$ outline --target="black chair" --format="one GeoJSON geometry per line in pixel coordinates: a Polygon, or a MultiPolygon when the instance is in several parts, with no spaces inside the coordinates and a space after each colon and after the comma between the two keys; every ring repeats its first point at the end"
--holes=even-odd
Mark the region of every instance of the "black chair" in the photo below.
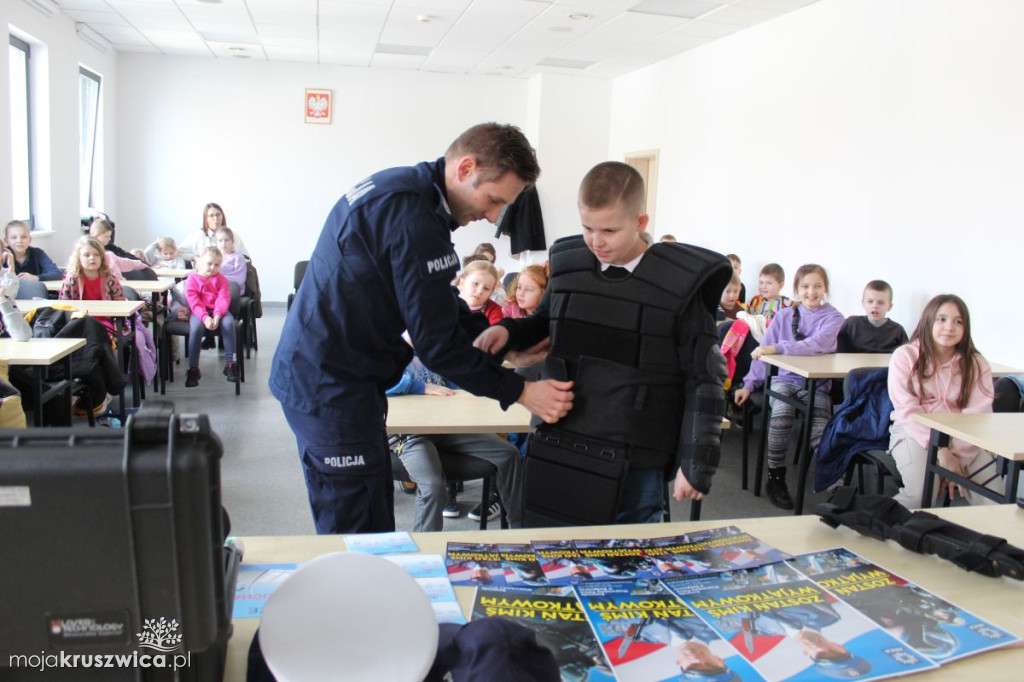
{"type": "Polygon", "coordinates": [[[309,262],[308,260],[297,262],[294,267],[293,278],[293,285],[295,292],[289,294],[287,298],[286,310],[290,309],[290,307],[295,297],[297,291],[305,275],[309,262]]]}
{"type": "Polygon", "coordinates": [[[505,274],[502,284],[503,284],[503,288],[507,291],[511,285],[512,282],[516,277],[519,273],[517,272],[510,272],[505,274]]]}
{"type": "Polygon", "coordinates": [[[130,281],[158,281],[158,277],[152,268],[145,268],[137,270],[122,273],[124,279],[130,281]]]}
{"type": "MultiPolygon", "coordinates": [[[[184,337],[185,355],[187,358],[187,341],[190,331],[190,324],[188,320],[167,319],[163,325],[163,332],[159,340],[160,348],[158,353],[160,364],[158,371],[160,379],[160,391],[161,395],[165,394],[167,381],[173,382],[173,352],[172,348],[173,336],[179,336],[184,337]]],[[[231,302],[229,306],[229,311],[235,320],[236,346],[236,361],[238,365],[239,378],[235,383],[235,396],[240,395],[240,386],[245,380],[245,354],[243,345],[247,329],[247,323],[241,309],[241,289],[236,283],[231,282],[231,302]]],[[[209,337],[219,337],[223,330],[219,329],[214,332],[205,332],[209,337]]]]}
{"type": "MultiPolygon", "coordinates": [[[[479,530],[486,530],[488,521],[486,510],[490,503],[491,498],[492,482],[497,474],[497,469],[494,464],[478,457],[449,453],[441,453],[442,470],[446,481],[457,483],[481,479],[482,485],[481,515],[479,525],[479,530]]],[[[394,480],[409,483],[414,482],[397,454],[391,450],[391,460],[394,480]]],[[[509,527],[503,506],[500,521],[500,527],[504,529],[509,527]]]]}

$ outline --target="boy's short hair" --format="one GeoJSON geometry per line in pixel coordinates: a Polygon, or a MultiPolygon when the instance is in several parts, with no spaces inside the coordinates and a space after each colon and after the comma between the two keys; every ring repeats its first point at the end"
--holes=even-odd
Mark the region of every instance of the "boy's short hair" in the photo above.
{"type": "Polygon", "coordinates": [[[162,237],[156,241],[156,245],[157,249],[161,251],[168,249],[173,249],[177,250],[177,246],[175,240],[171,237],[162,237]]]}
{"type": "Polygon", "coordinates": [[[490,260],[483,255],[479,253],[474,253],[464,257],[462,260],[462,265],[464,269],[469,263],[477,261],[484,261],[490,263],[490,260]]]}
{"type": "Polygon", "coordinates": [[[729,253],[731,254],[726,254],[726,258],[733,262],[737,264],[742,264],[742,262],[739,256],[733,253],[729,253]]]}
{"type": "Polygon", "coordinates": [[[479,271],[483,271],[491,275],[497,284],[498,278],[498,274],[494,265],[483,256],[466,264],[463,269],[458,275],[458,279],[461,280],[475,272],[479,271]]]}
{"type": "Polygon", "coordinates": [[[893,290],[890,284],[883,280],[877,279],[871,281],[865,286],[864,291],[871,290],[886,293],[888,294],[891,302],[893,295],[893,290]]]}
{"type": "Polygon", "coordinates": [[[473,155],[477,165],[484,172],[481,177],[483,181],[494,181],[510,172],[529,185],[534,184],[541,173],[534,150],[525,136],[518,127],[490,122],[476,125],[463,132],[449,147],[445,155],[446,161],[452,161],[464,155],[473,155]]]}
{"type": "Polygon", "coordinates": [[[663,234],[659,239],[660,242],[667,242],[674,243],[678,241],[675,236],[671,234],[663,234]]]}
{"type": "Polygon", "coordinates": [[[594,166],[585,176],[579,189],[578,202],[580,206],[590,209],[600,209],[621,206],[629,213],[645,214],[646,200],[644,182],[642,177],[636,169],[623,162],[607,161],[594,166]]]}
{"type": "Polygon", "coordinates": [[[734,272],[726,287],[734,285],[742,287],[742,281],[739,275],[734,272]]]}
{"type": "Polygon", "coordinates": [[[785,281],[785,275],[782,266],[776,263],[769,263],[762,267],[758,276],[766,276],[774,278],[782,285],[785,281]]]}
{"type": "Polygon", "coordinates": [[[8,237],[10,229],[20,227],[25,229],[31,232],[30,226],[25,222],[21,220],[12,220],[5,226],[4,231],[4,238],[8,237]]]}

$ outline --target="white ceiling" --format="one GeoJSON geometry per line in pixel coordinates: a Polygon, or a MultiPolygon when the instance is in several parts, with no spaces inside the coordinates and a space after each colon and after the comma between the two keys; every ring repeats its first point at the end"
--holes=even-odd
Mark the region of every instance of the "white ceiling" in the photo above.
{"type": "Polygon", "coordinates": [[[96,31],[118,51],[327,64],[527,78],[539,73],[583,74],[589,77],[613,78],[810,4],[817,0],[51,0],[64,14],[96,31]]]}

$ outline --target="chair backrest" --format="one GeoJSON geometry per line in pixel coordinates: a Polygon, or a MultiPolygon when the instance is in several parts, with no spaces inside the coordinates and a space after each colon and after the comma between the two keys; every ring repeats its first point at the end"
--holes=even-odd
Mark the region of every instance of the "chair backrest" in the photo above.
{"type": "Polygon", "coordinates": [[[20,280],[18,289],[17,298],[26,299],[40,298],[44,299],[48,298],[48,292],[44,282],[40,281],[26,280],[20,280]]]}
{"type": "Polygon", "coordinates": [[[159,279],[153,269],[149,267],[132,271],[124,272],[122,277],[126,280],[135,281],[156,281],[159,279]]]}
{"type": "Polygon", "coordinates": [[[510,272],[506,273],[503,279],[503,286],[506,290],[510,287],[512,282],[519,273],[517,272],[510,272]]]}
{"type": "Polygon", "coordinates": [[[1024,378],[1018,379],[1007,376],[999,379],[994,383],[995,391],[995,398],[993,402],[993,412],[1024,412],[1024,393],[1022,393],[1021,382],[1024,378]]]}
{"type": "Polygon", "coordinates": [[[241,322],[240,313],[240,302],[242,295],[242,288],[235,282],[229,282],[229,286],[231,295],[231,300],[229,306],[229,311],[236,320],[236,323],[241,322]]]}
{"type": "Polygon", "coordinates": [[[130,286],[126,285],[122,285],[126,300],[135,301],[139,301],[143,300],[139,294],[135,289],[130,286]]]}
{"type": "Polygon", "coordinates": [[[293,278],[293,286],[296,291],[301,284],[309,263],[308,259],[303,261],[300,261],[295,264],[293,278]]]}

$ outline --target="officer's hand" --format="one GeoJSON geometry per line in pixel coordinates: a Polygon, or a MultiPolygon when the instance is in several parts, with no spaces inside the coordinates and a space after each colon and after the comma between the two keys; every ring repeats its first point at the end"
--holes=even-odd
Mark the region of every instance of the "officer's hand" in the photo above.
{"type": "Polygon", "coordinates": [[[493,355],[497,353],[508,344],[509,333],[506,328],[499,325],[495,325],[490,327],[480,334],[473,342],[473,346],[486,352],[493,355]]]}
{"type": "Polygon", "coordinates": [[[744,388],[739,388],[734,393],[734,401],[737,406],[741,406],[750,398],[751,392],[744,388]]]}
{"type": "Polygon", "coordinates": [[[692,487],[688,481],[681,468],[677,470],[674,485],[673,497],[677,501],[683,501],[684,499],[701,500],[704,498],[704,494],[692,487]]]}
{"type": "Polygon", "coordinates": [[[571,391],[574,382],[568,381],[563,382],[550,379],[544,381],[532,382],[526,382],[522,393],[517,401],[529,410],[533,414],[548,423],[553,423],[566,416],[571,409],[574,395],[571,391]]]}
{"type": "Polygon", "coordinates": [[[511,351],[506,354],[505,360],[517,367],[529,367],[542,361],[548,356],[550,345],[550,337],[549,337],[531,347],[522,351],[511,351]]]}
{"type": "Polygon", "coordinates": [[[451,396],[455,394],[455,391],[444,386],[433,384],[426,384],[424,388],[424,395],[441,396],[451,396]]]}

